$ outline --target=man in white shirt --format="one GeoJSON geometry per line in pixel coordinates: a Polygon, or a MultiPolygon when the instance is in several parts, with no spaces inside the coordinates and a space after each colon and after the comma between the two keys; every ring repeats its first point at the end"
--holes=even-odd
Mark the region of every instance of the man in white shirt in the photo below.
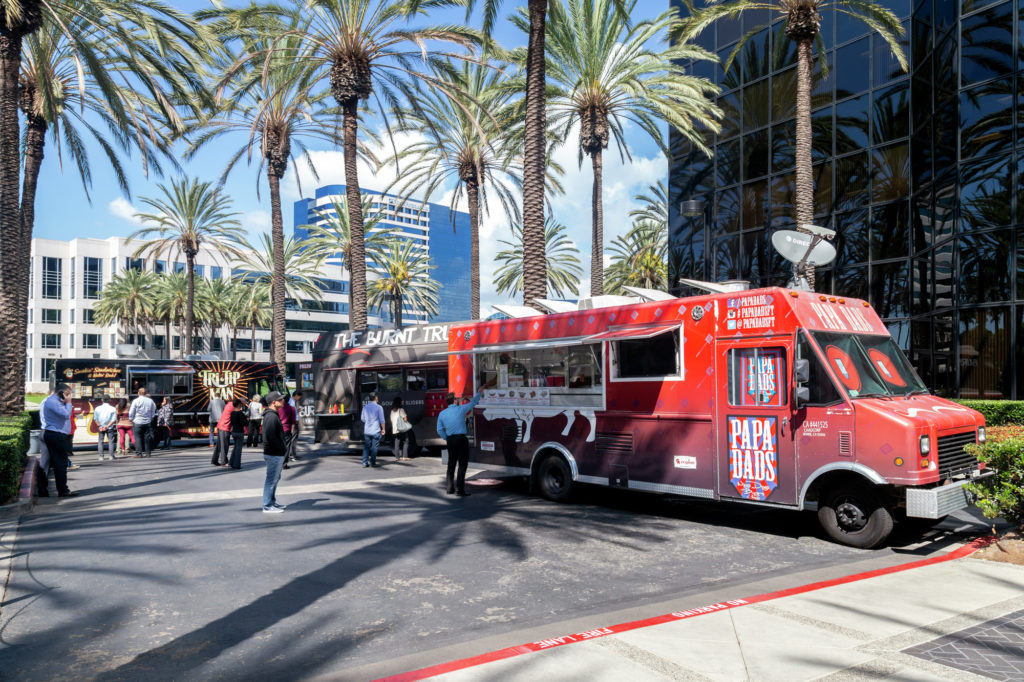
{"type": "Polygon", "coordinates": [[[94,409],[93,420],[98,430],[98,458],[101,462],[104,458],[103,447],[105,436],[107,440],[109,456],[106,458],[111,460],[115,459],[114,452],[117,435],[116,428],[117,416],[115,407],[110,404],[108,396],[102,396],[102,402],[94,409]]]}
{"type": "Polygon", "coordinates": [[[133,423],[133,432],[136,450],[136,457],[147,457],[151,455],[153,435],[152,423],[156,413],[156,406],[153,400],[147,396],[146,388],[139,388],[138,397],[132,402],[129,412],[129,417],[133,423]]]}

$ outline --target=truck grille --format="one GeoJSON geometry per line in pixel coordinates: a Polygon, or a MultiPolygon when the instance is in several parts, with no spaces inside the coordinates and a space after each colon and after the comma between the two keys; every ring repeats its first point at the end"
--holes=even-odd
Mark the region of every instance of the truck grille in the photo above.
{"type": "Polygon", "coordinates": [[[974,470],[978,467],[977,459],[964,451],[964,445],[976,444],[977,436],[976,431],[955,434],[938,437],[937,452],[939,473],[941,478],[946,478],[974,470]]]}

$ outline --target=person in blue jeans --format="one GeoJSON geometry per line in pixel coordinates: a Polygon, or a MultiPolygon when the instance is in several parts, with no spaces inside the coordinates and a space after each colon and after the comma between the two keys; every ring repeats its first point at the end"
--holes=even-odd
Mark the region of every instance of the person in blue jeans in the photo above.
{"type": "Polygon", "coordinates": [[[372,392],[369,397],[370,401],[362,410],[361,419],[364,425],[363,436],[364,442],[362,460],[362,467],[377,467],[376,460],[377,450],[385,428],[385,418],[383,410],[378,401],[378,396],[376,392],[372,392]]]}
{"type": "Polygon", "coordinates": [[[281,476],[287,447],[278,412],[280,408],[284,403],[284,396],[279,392],[273,391],[267,395],[268,408],[265,412],[263,424],[264,434],[264,460],[266,464],[266,474],[262,500],[262,512],[267,513],[282,513],[286,506],[277,504],[276,497],[276,489],[281,476]]]}

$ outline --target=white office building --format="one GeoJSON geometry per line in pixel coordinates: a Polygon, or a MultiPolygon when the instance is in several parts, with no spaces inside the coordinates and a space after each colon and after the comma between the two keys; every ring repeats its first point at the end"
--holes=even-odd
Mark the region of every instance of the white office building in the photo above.
{"type": "MultiPolygon", "coordinates": [[[[129,268],[160,272],[185,271],[184,257],[180,262],[132,258],[142,241],[128,242],[119,236],[104,239],[78,238],[67,241],[44,239],[32,239],[27,339],[26,391],[45,392],[52,363],[59,358],[116,358],[119,344],[137,344],[140,358],[181,358],[181,331],[172,325],[169,340],[163,324],[148,325],[137,336],[124,325],[96,325],[93,309],[103,289],[113,277],[129,268]]],[[[290,301],[286,316],[288,373],[295,376],[295,364],[311,362],[313,345],[320,333],[348,329],[348,273],[336,264],[328,264],[321,272],[322,299],[318,301],[290,301]]],[[[228,326],[214,331],[200,325],[195,334],[202,339],[201,352],[216,354],[225,359],[270,361],[270,329],[257,329],[255,353],[252,348],[250,328],[239,329],[237,338],[231,338],[232,331],[228,326]]],[[[204,247],[195,259],[196,275],[208,279],[229,278],[240,266],[226,261],[223,256],[204,247]]],[[[370,327],[380,327],[381,319],[370,317],[370,327]]]]}

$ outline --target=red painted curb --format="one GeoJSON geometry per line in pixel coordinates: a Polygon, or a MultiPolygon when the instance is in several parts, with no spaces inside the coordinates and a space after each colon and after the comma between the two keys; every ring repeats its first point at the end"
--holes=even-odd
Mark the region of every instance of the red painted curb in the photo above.
{"type": "Polygon", "coordinates": [[[18,501],[20,502],[25,500],[34,501],[36,485],[36,473],[38,461],[38,456],[28,456],[26,466],[21,481],[18,496],[18,501]]]}
{"type": "Polygon", "coordinates": [[[719,603],[611,626],[506,648],[472,657],[431,666],[408,672],[382,678],[373,682],[408,682],[427,678],[525,654],[670,622],[682,620],[710,613],[805,593],[829,587],[863,580],[963,558],[995,542],[995,536],[986,536],[975,540],[944,555],[814,583],[784,590],[719,603]]]}

